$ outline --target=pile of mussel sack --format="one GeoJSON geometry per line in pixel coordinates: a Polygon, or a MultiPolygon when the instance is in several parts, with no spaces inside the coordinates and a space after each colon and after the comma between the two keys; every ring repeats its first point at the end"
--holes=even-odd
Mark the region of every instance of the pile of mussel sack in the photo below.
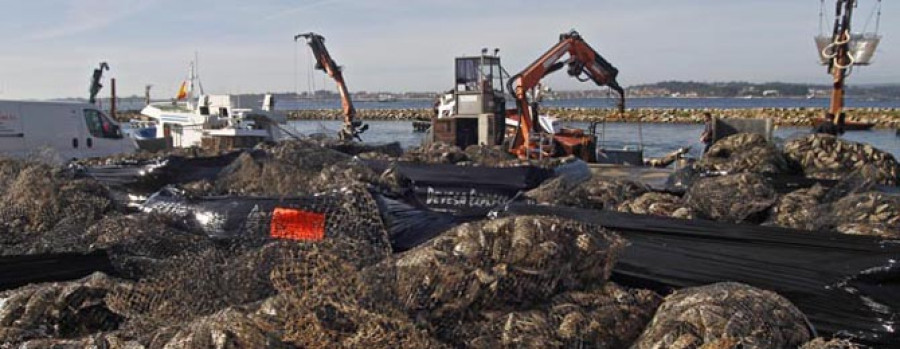
{"type": "Polygon", "coordinates": [[[788,141],[780,148],[769,142],[762,135],[741,133],[719,140],[696,162],[675,172],[670,178],[665,193],[651,191],[648,187],[633,181],[596,176],[586,181],[574,183],[563,179],[550,180],[526,194],[539,203],[684,218],[710,219],[722,222],[760,224],[807,230],[826,230],[852,234],[900,237],[900,198],[896,187],[900,180],[900,166],[893,155],[870,146],[823,134],[813,134],[788,141]]]}
{"type": "MultiPolygon", "coordinates": [[[[306,140],[264,145],[248,151],[224,154],[159,154],[90,161],[62,168],[18,160],[3,160],[0,169],[0,256],[33,255],[32,267],[39,269],[41,257],[51,253],[107,252],[111,269],[77,278],[0,290],[0,347],[31,348],[463,348],[856,348],[844,339],[821,338],[797,307],[781,295],[740,283],[720,283],[681,289],[666,295],[609,279],[629,242],[615,231],[573,219],[534,215],[467,218],[438,236],[401,252],[391,246],[391,224],[382,216],[381,195],[403,195],[409,180],[392,168],[379,172],[364,164],[366,159],[480,166],[533,166],[551,168],[572,160],[520,161],[493,147],[435,147],[403,152],[396,146],[373,146],[306,140]],[[136,209],[120,199],[125,197],[151,196],[136,209]]],[[[793,153],[777,151],[747,135],[730,149],[700,163],[730,174],[696,179],[684,195],[658,193],[639,183],[595,177],[576,183],[556,178],[527,193],[531,200],[561,205],[677,217],[832,229],[855,234],[897,232],[897,198],[877,189],[897,173],[894,158],[877,151],[833,161],[848,168],[802,161],[801,147],[793,153]],[[778,193],[768,181],[772,172],[805,171],[820,177],[826,170],[847,172],[839,186],[806,188],[786,194],[778,193]],[[817,214],[797,215],[797,207],[832,214],[824,223],[817,214]],[[740,152],[764,149],[772,158],[752,159],[740,152]]],[[[858,149],[840,139],[831,149],[858,149]]]]}

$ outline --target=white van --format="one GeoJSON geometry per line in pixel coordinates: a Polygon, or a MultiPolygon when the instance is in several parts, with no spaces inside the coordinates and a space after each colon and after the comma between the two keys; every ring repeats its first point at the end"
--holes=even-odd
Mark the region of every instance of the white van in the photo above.
{"type": "Polygon", "coordinates": [[[61,163],[77,158],[85,158],[106,156],[114,154],[135,152],[138,148],[137,144],[131,137],[125,137],[119,125],[93,105],[84,103],[17,101],[0,101],[0,155],[23,158],[29,158],[48,162],[61,163]]]}

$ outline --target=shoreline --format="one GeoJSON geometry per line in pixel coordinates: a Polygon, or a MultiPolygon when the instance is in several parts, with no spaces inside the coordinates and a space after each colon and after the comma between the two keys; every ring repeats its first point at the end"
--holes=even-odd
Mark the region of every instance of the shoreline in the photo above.
{"type": "MultiPolygon", "coordinates": [[[[639,120],[644,123],[703,124],[702,112],[709,112],[715,117],[728,119],[733,118],[773,118],[776,126],[813,126],[815,119],[823,115],[823,109],[801,108],[773,108],[727,109],[704,108],[698,109],[652,108],[627,109],[622,117],[611,109],[545,107],[541,111],[565,121],[580,121],[584,122],[601,121],[605,118],[609,122],[635,122],[639,120]]],[[[900,109],[866,108],[847,108],[847,121],[857,122],[874,123],[874,129],[900,129],[900,109]]],[[[428,121],[434,113],[431,108],[400,108],[398,109],[357,109],[357,118],[364,120],[395,121],[428,121]]],[[[286,111],[288,120],[339,120],[343,117],[339,109],[311,109],[286,111]]]]}

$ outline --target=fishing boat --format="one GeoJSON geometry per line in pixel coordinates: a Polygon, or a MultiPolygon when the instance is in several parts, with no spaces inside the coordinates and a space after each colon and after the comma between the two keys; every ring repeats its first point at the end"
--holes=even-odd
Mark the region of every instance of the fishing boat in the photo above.
{"type": "MultiPolygon", "coordinates": [[[[872,129],[876,124],[871,122],[864,122],[846,121],[844,124],[844,131],[864,131],[872,129]]],[[[824,118],[818,118],[814,120],[814,126],[818,126],[820,124],[825,123],[830,121],[824,118]]]]}
{"type": "Polygon", "coordinates": [[[281,124],[286,123],[286,117],[281,113],[275,112],[273,95],[266,95],[260,108],[244,108],[240,106],[236,97],[229,95],[212,95],[204,94],[196,73],[195,65],[191,63],[188,79],[182,83],[175,101],[171,102],[152,103],[141,109],[141,114],[155,122],[155,136],[151,138],[165,142],[167,147],[199,147],[220,149],[243,148],[252,147],[261,142],[274,141],[281,138],[281,124]],[[195,86],[199,88],[199,93],[194,97],[195,86]]]}

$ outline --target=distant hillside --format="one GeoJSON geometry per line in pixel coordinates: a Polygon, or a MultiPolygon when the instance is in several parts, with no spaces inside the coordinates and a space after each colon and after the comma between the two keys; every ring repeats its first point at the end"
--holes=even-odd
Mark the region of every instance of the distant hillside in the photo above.
{"type": "MultiPolygon", "coordinates": [[[[635,97],[657,97],[664,96],[687,97],[807,97],[805,96],[824,97],[830,96],[831,85],[820,85],[776,82],[766,83],[731,82],[705,82],[683,81],[666,81],[658,83],[632,86],[627,89],[629,95],[635,97]]],[[[847,91],[848,97],[881,99],[900,99],[900,84],[891,84],[887,85],[864,85],[848,86],[847,91]]]]}

